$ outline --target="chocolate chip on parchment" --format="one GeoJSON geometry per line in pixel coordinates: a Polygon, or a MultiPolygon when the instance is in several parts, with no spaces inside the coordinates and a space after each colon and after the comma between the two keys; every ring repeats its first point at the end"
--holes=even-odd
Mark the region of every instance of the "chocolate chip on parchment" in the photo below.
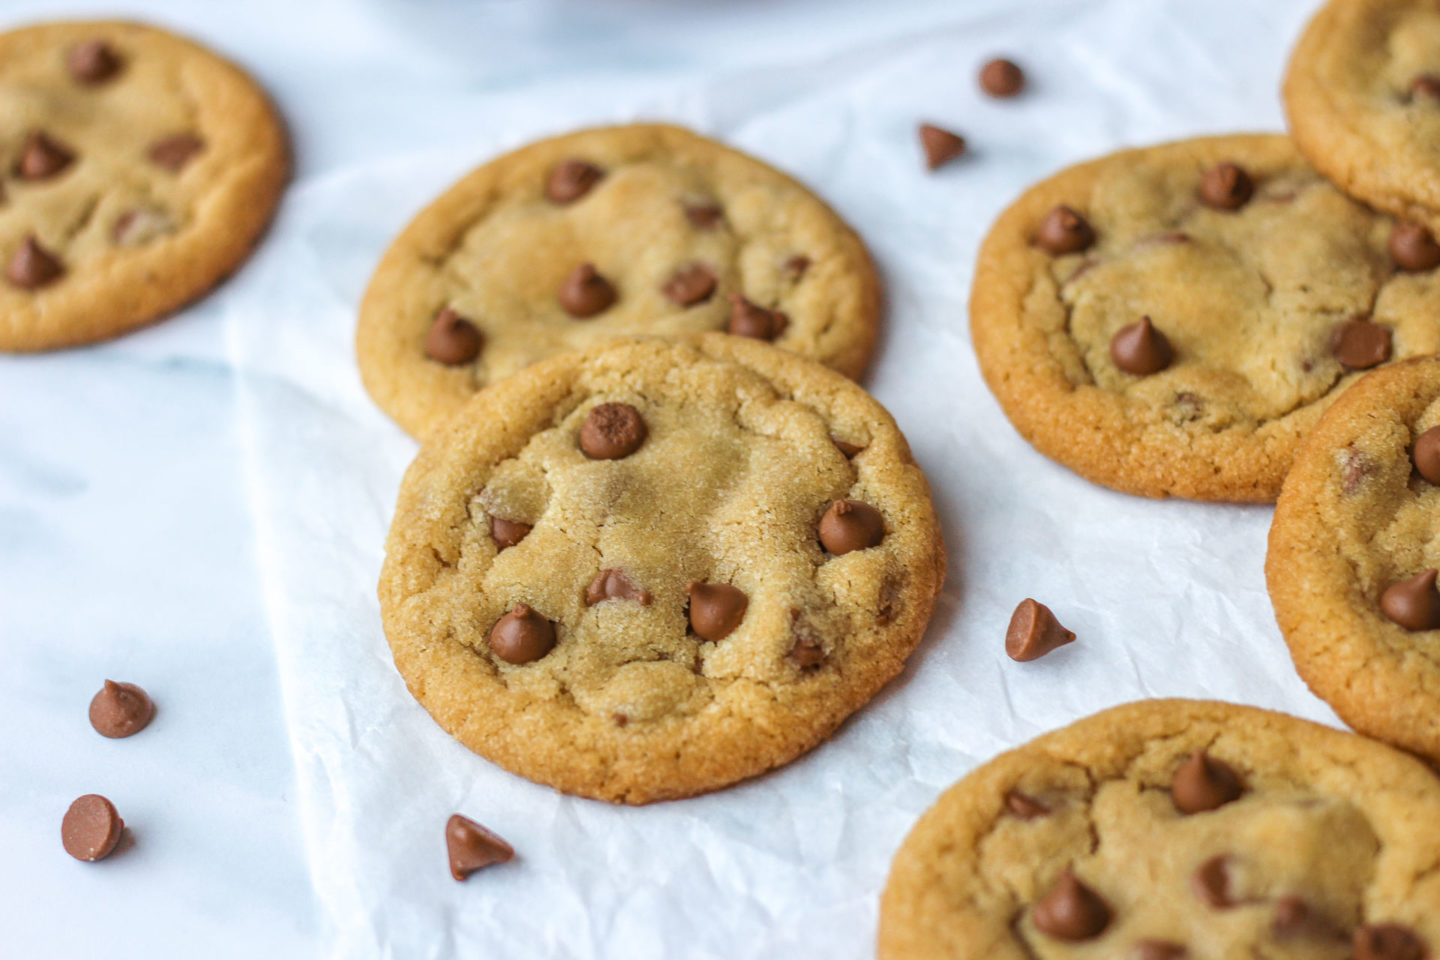
{"type": "Polygon", "coordinates": [[[154,714],[154,705],[144,690],[133,683],[120,683],[107,679],[102,688],[92,699],[89,708],[89,719],[92,726],[98,733],[108,738],[124,738],[139,732],[147,726],[154,714]]]}
{"type": "Polygon", "coordinates": [[[1063,627],[1048,607],[1028,597],[1017,606],[1008,625],[1005,643],[1007,654],[1014,660],[1023,662],[1037,659],[1058,648],[1075,640],[1075,634],[1063,627]]]}
{"type": "Polygon", "coordinates": [[[463,881],[477,871],[491,865],[510,861],[514,855],[513,847],[500,837],[480,824],[459,814],[453,814],[447,822],[445,834],[450,871],[455,881],[463,881]]]}
{"type": "Polygon", "coordinates": [[[91,794],[79,797],[71,804],[62,821],[62,842],[65,850],[76,859],[89,862],[97,861],[110,855],[119,844],[124,828],[124,823],[111,801],[100,795],[91,794]]]}
{"type": "Polygon", "coordinates": [[[1011,60],[1004,58],[995,58],[984,64],[979,74],[979,83],[982,90],[988,95],[998,98],[1010,98],[1022,92],[1025,86],[1025,76],[1021,67],[1011,60]]]}
{"type": "Polygon", "coordinates": [[[960,135],[935,125],[926,123],[919,126],[919,136],[928,169],[933,171],[963,155],[966,149],[966,141],[960,135]]]}

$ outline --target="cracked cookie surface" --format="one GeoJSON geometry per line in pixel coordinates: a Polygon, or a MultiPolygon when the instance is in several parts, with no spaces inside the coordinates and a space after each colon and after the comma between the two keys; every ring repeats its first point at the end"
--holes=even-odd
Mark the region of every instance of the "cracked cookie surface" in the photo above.
{"type": "Polygon", "coordinates": [[[1385,358],[1397,359],[1440,351],[1440,279],[1433,270],[1398,272],[1387,248],[1394,222],[1346,198],[1308,166],[1283,135],[1234,135],[1126,151],[1068,169],[1027,191],[995,224],[980,251],[971,302],[971,331],[983,375],[1016,429],[1040,451],[1093,481],[1130,493],[1209,500],[1266,501],[1275,499],[1298,444],[1329,403],[1360,375],[1340,361],[1371,363],[1336,348],[1334,337],[1347,321],[1364,321],[1357,333],[1380,333],[1385,358]],[[1254,190],[1234,209],[1217,209],[1200,198],[1216,168],[1226,163],[1241,167],[1254,190]],[[1079,214],[1092,230],[1089,244],[1077,230],[1073,252],[1051,253],[1067,236],[1040,236],[1061,204],[1079,214]],[[1165,338],[1162,350],[1137,325],[1146,317],[1165,338]]]}
{"type": "Polygon", "coordinates": [[[415,437],[463,404],[475,391],[547,356],[630,334],[678,335],[721,330],[757,337],[825,364],[853,378],[862,373],[875,341],[879,312],[879,281],[868,253],[854,231],[800,183],[751,157],[678,127],[640,124],[587,130],[534,143],[485,164],[462,179],[417,216],[386,252],[364,296],[357,331],[357,356],[366,387],[379,406],[415,437]],[[437,350],[431,332],[441,314],[460,316],[474,331],[465,351],[437,350]]]}
{"type": "Polygon", "coordinates": [[[1386,614],[1382,599],[1390,587],[1440,566],[1440,488],[1419,474],[1411,458],[1420,436],[1440,423],[1440,359],[1419,359],[1368,375],[1329,410],[1302,449],[1278,503],[1270,534],[1266,573],[1275,613],[1297,668],[1312,690],[1357,730],[1440,761],[1440,622],[1409,629],[1386,614]]]}
{"type": "Polygon", "coordinates": [[[998,757],[953,786],[922,816],[896,856],[880,907],[880,958],[985,957],[994,960],[1088,960],[1094,958],[1217,960],[1347,960],[1352,957],[1420,957],[1440,942],[1440,843],[1430,825],[1440,813],[1440,781],[1418,761],[1378,743],[1274,712],[1214,702],[1154,699],[1106,710],[998,757]],[[1233,790],[1210,796],[1193,780],[1196,755],[1231,779],[1233,790]],[[1383,953],[1351,948],[1383,940],[1422,952],[1383,953]]]}
{"type": "Polygon", "coordinates": [[[397,666],[416,698],[460,742],[507,769],[560,790],[615,802],[642,803],[710,791],[779,766],[818,744],[901,670],[929,620],[945,571],[943,544],[926,482],[889,414],[853,382],[806,359],[749,339],[709,333],[675,343],[655,338],[622,340],[540,362],[484,390],[426,442],[402,485],[379,589],[385,628],[397,666]]]}
{"type": "Polygon", "coordinates": [[[0,267],[0,351],[33,351],[89,343],[149,323],[206,292],[244,259],[270,218],[288,173],[288,153],[282,124],[263,92],[245,72],[200,45],[158,29],[128,22],[69,22],[38,25],[0,34],[0,267]]]}

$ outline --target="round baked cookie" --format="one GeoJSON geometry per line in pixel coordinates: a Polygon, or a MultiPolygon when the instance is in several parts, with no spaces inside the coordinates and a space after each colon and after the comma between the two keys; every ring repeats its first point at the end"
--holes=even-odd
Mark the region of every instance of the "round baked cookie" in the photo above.
{"type": "Polygon", "coordinates": [[[360,309],[356,352],[364,383],[379,406],[415,437],[463,405],[475,391],[541,359],[624,335],[676,335],[720,330],[761,339],[828,365],[853,379],[862,373],[875,342],[879,312],[879,279],[863,243],[839,217],[800,183],[753,158],[676,126],[639,124],[586,130],[534,143],[491,161],[467,175],[417,216],[389,248],[373,276],[360,309]]]}
{"type": "Polygon", "coordinates": [[[1440,781],[1418,761],[1373,741],[1270,711],[1205,701],[1149,700],[1110,709],[1043,736],[986,764],[953,786],[922,816],[896,855],[881,902],[878,952],[882,960],[961,957],[994,960],[1250,960],[1424,960],[1440,943],[1440,837],[1432,827],[1440,813],[1440,781]]]}
{"type": "Polygon", "coordinates": [[[1265,574],[1276,615],[1298,670],[1312,690],[1356,730],[1440,761],[1440,595],[1422,575],[1440,565],[1440,430],[1426,438],[1425,433],[1440,424],[1440,359],[1424,358],[1393,366],[1365,377],[1326,413],[1303,448],[1281,494],[1270,534],[1265,574]]]}
{"type": "Polygon", "coordinates": [[[1290,130],[1300,149],[1319,170],[1353,196],[1381,210],[1440,231],[1440,6],[1432,0],[1332,0],[1313,18],[1291,57],[1283,89],[1290,130]]]}
{"type": "MultiPolygon", "coordinates": [[[[1425,269],[1398,270],[1391,252],[1392,221],[1348,199],[1314,171],[1282,135],[1239,135],[1186,141],[1118,153],[1068,169],[1030,189],[999,218],[981,247],[971,300],[972,336],[984,377],[1017,430],[1042,453],[1100,484],[1144,496],[1236,501],[1273,501],[1301,439],[1323,410],[1363,370],[1394,359],[1440,351],[1440,256],[1425,269]]],[[[1415,250],[1401,242],[1398,255],[1415,267],[1415,250]]]]}
{"type": "Polygon", "coordinates": [[[203,294],[243,261],[269,220],[288,176],[288,151],[282,123],[260,87],[238,67],[193,42],[155,28],[129,22],[66,22],[32,26],[0,34],[0,351],[34,351],[94,342],[151,322],[203,294]]]}
{"type": "Polygon", "coordinates": [[[780,765],[818,744],[901,670],[927,625],[946,568],[943,543],[926,482],[889,413],[855,384],[817,364],[757,341],[708,333],[685,340],[625,339],[545,360],[484,390],[426,441],[401,488],[379,589],[384,625],[397,666],[413,693],[440,725],[473,750],[513,772],[569,793],[637,805],[712,791],[780,765]]]}

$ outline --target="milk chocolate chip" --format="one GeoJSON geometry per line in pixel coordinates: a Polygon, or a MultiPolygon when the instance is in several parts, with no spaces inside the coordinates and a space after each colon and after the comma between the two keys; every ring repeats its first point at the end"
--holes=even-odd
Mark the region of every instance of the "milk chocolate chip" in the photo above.
{"type": "Polygon", "coordinates": [[[1045,817],[1051,812],[1049,807],[1035,798],[1016,789],[1012,789],[1005,794],[1005,808],[1013,816],[1023,821],[1029,821],[1045,817]]]}
{"type": "Polygon", "coordinates": [[[488,643],[497,656],[511,664],[526,664],[542,658],[552,650],[556,643],[554,625],[527,605],[520,602],[496,622],[488,636],[488,643]]]}
{"type": "Polygon", "coordinates": [[[12,256],[6,267],[6,276],[12,284],[23,289],[36,289],[52,283],[64,273],[64,267],[58,258],[40,245],[33,234],[29,234],[12,256]]]}
{"type": "Polygon", "coordinates": [[[1052,209],[1040,223],[1035,241],[1040,248],[1052,254],[1063,255],[1085,250],[1095,242],[1095,232],[1083,216],[1070,207],[1062,205],[1052,209]]]}
{"type": "Polygon", "coordinates": [[[508,520],[491,515],[490,522],[490,528],[491,536],[499,550],[515,546],[523,540],[533,529],[532,525],[521,522],[508,520]]]}
{"type": "Polygon", "coordinates": [[[1302,932],[1311,925],[1311,912],[1308,905],[1304,899],[1295,895],[1285,895],[1278,898],[1275,902],[1272,914],[1271,927],[1272,931],[1279,936],[1287,936],[1302,932]]]}
{"type": "Polygon", "coordinates": [[[646,423],[637,409],[631,405],[607,401],[591,409],[581,427],[579,435],[579,447],[588,458],[610,460],[623,458],[635,452],[642,445],[648,434],[646,423]]]}
{"type": "Polygon", "coordinates": [[[723,211],[721,207],[712,203],[707,204],[687,204],[684,209],[688,222],[698,230],[709,230],[714,228],[723,220],[723,211]]]}
{"type": "Polygon", "coordinates": [[[960,135],[931,124],[920,124],[919,134],[928,169],[932,171],[958,158],[966,151],[966,141],[960,135]]]}
{"type": "Polygon", "coordinates": [[[506,841],[475,821],[455,813],[448,820],[446,826],[446,842],[451,875],[457,881],[464,881],[473,873],[487,866],[510,861],[514,855],[514,850],[506,841]]]}
{"type": "Polygon", "coordinates": [[[851,459],[865,449],[863,446],[853,444],[837,438],[832,435],[831,438],[832,442],[836,447],[847,459],[851,459]]]}
{"type": "Polygon", "coordinates": [[[807,272],[811,262],[809,257],[800,254],[796,254],[787,258],[783,265],[784,272],[791,280],[798,281],[807,272]]]}
{"type": "Polygon", "coordinates": [[[78,860],[93,862],[105,858],[115,850],[121,839],[124,824],[113,804],[106,797],[91,794],[79,797],[71,804],[62,821],[62,842],[66,851],[78,860]]]}
{"type": "Polygon", "coordinates": [[[92,699],[89,709],[89,719],[94,729],[103,736],[110,738],[122,738],[130,736],[145,728],[153,717],[154,710],[153,703],[143,689],[132,683],[119,683],[106,679],[102,688],[92,699]]]}
{"type": "Polygon", "coordinates": [[[203,151],[205,145],[204,140],[192,133],[179,133],[161,139],[152,144],[148,152],[149,159],[157,165],[173,173],[178,173],[196,156],[203,151]]]}
{"type": "Polygon", "coordinates": [[[1028,597],[1019,604],[1012,615],[1006,635],[1006,652],[1014,660],[1023,662],[1037,659],[1075,639],[1075,634],[1062,626],[1049,608],[1028,597]]]}
{"type": "Polygon", "coordinates": [[[1110,923],[1111,915],[1108,905],[1093,891],[1078,880],[1068,867],[1051,891],[1031,907],[1031,916],[1036,928],[1046,935],[1067,942],[1079,942],[1093,939],[1103,933],[1110,923]]]}
{"type": "Polygon", "coordinates": [[[1112,337],[1109,348],[1112,359],[1118,368],[1128,373],[1142,376],[1157,373],[1167,368],[1173,360],[1173,350],[1167,337],[1152,325],[1151,317],[1145,316],[1138,321],[1123,327],[1112,337]]]}
{"type": "Polygon", "coordinates": [[[1253,182],[1245,170],[1234,163],[1219,163],[1205,172],[1200,182],[1199,197],[1202,203],[1214,209],[1233,211],[1243,207],[1252,197],[1254,190],[1253,182]]]}
{"type": "Polygon", "coordinates": [[[1228,857],[1221,855],[1209,859],[1199,866],[1192,877],[1192,888],[1199,899],[1211,908],[1225,909],[1238,905],[1231,889],[1231,882],[1228,857]]]}
{"type": "Polygon", "coordinates": [[[1425,943],[1410,928],[1397,924],[1362,925],[1355,932],[1352,940],[1353,960],[1426,960],[1428,953],[1425,943]]]}
{"type": "Polygon", "coordinates": [[[1345,367],[1352,370],[1368,369],[1388,360],[1391,354],[1391,332],[1388,327],[1360,318],[1356,318],[1339,323],[1333,330],[1330,344],[1332,355],[1345,367]]]}
{"type": "Polygon", "coordinates": [[[1420,434],[1412,448],[1412,461],[1416,470],[1424,479],[1433,484],[1440,485],[1440,427],[1433,427],[1420,434]]]}
{"type": "Polygon", "coordinates": [[[57,175],[73,162],[75,155],[73,150],[39,130],[29,132],[15,170],[16,175],[22,179],[34,181],[48,179],[57,175]]]}
{"type": "Polygon", "coordinates": [[[634,600],[644,607],[652,603],[652,594],[630,581],[620,569],[605,569],[599,571],[589,584],[586,591],[586,605],[594,605],[610,599],[634,600]]]}
{"type": "Polygon", "coordinates": [[[99,39],[95,39],[78,44],[71,49],[66,56],[67,67],[73,78],[79,82],[87,85],[100,83],[114,76],[121,68],[121,61],[118,55],[106,41],[99,39]]]}
{"type": "Polygon", "coordinates": [[[782,333],[788,325],[788,316],[783,312],[762,307],[738,294],[728,295],[732,306],[727,328],[727,332],[733,335],[772,341],[782,333]]]}
{"type": "Polygon", "coordinates": [[[791,649],[787,652],[786,659],[802,671],[817,667],[825,661],[825,653],[821,636],[808,619],[796,608],[791,608],[791,633],[794,639],[791,649]]]}
{"type": "Polygon", "coordinates": [[[697,263],[678,269],[662,287],[663,293],[671,300],[681,306],[688,307],[709,300],[714,294],[717,284],[717,279],[714,271],[704,264],[697,263]]]}
{"type": "Polygon", "coordinates": [[[1177,809],[1186,814],[1194,814],[1214,810],[1239,798],[1244,790],[1237,772],[1227,764],[1208,756],[1204,750],[1196,750],[1177,769],[1171,781],[1172,800],[1177,809]]]}
{"type": "Polygon", "coordinates": [[[1388,250],[1397,267],[1407,271],[1427,271],[1440,264],[1440,246],[1426,228],[1416,223],[1405,221],[1397,221],[1392,228],[1388,242],[1388,250]]]}
{"type": "Polygon", "coordinates": [[[1410,631],[1430,630],[1440,628],[1440,594],[1436,588],[1437,570],[1432,568],[1414,576],[1391,585],[1382,594],[1380,600],[1381,610],[1389,619],[1410,631]]]}
{"type": "Polygon", "coordinates": [[[475,325],[451,308],[445,307],[437,313],[427,333],[425,341],[425,352],[428,358],[442,364],[454,366],[470,363],[480,354],[483,344],[483,336],[475,325]]]}
{"type": "Polygon", "coordinates": [[[597,272],[593,264],[585,263],[575,268],[562,283],[558,292],[558,300],[563,309],[573,317],[588,318],[603,312],[613,305],[617,298],[616,290],[608,280],[597,272]]]}
{"type": "Polygon", "coordinates": [[[703,639],[714,642],[722,640],[736,629],[743,620],[748,604],[748,598],[744,592],[729,584],[690,582],[686,587],[689,598],[689,622],[694,632],[703,639]]]}
{"type": "Polygon", "coordinates": [[[175,231],[177,226],[175,219],[166,210],[153,206],[142,206],[128,209],[118,217],[111,231],[112,240],[118,245],[124,247],[138,246],[175,231]]]}
{"type": "Polygon", "coordinates": [[[1137,941],[1131,953],[1131,960],[1180,960],[1186,956],[1187,950],[1183,945],[1169,941],[1154,939],[1137,941]]]}
{"type": "Polygon", "coordinates": [[[558,204],[570,204],[588,194],[604,175],[604,171],[597,166],[578,159],[570,159],[560,163],[551,169],[546,185],[546,195],[552,201],[558,204]]]}
{"type": "Polygon", "coordinates": [[[870,504],[857,500],[843,499],[834,501],[821,518],[818,527],[819,539],[826,550],[836,556],[876,546],[882,541],[885,531],[884,519],[880,512],[870,504]]]}
{"type": "Polygon", "coordinates": [[[1425,97],[1440,100],[1440,78],[1433,74],[1422,74],[1415,77],[1411,84],[1410,89],[1412,100],[1425,97]]]}
{"type": "Polygon", "coordinates": [[[979,75],[979,83],[982,90],[991,97],[1002,98],[1012,97],[1023,91],[1025,84],[1025,77],[1021,68],[1013,61],[1003,58],[996,58],[986,63],[982,68],[979,75]]]}

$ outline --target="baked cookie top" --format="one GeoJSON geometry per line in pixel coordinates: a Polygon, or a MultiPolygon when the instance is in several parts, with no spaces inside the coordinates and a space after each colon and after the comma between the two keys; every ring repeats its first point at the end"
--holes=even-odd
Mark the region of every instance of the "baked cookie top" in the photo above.
{"type": "Polygon", "coordinates": [[[1209,500],[1273,501],[1300,440],[1330,401],[1365,369],[1393,359],[1440,351],[1440,248],[1421,230],[1415,236],[1345,197],[1305,163],[1284,136],[1239,134],[1126,151],[1068,169],[1030,189],[997,220],[980,251],[971,301],[972,335],[982,372],[1013,424],[1039,451],[1094,481],[1130,493],[1209,500]],[[1415,269],[1398,271],[1392,250],[1415,269]]]}
{"type": "Polygon", "coordinates": [[[1440,815],[1440,781],[1418,761],[1372,741],[1270,711],[1213,702],[1156,699],[1117,707],[1047,734],[982,766],[942,795],[907,837],[896,857],[880,904],[880,958],[983,957],[993,960],[1183,960],[1283,960],[1422,960],[1440,941],[1440,840],[1431,826],[1440,815]]]}
{"type": "Polygon", "coordinates": [[[1432,0],[1332,0],[1312,19],[1291,57],[1284,85],[1284,98],[1291,132],[1299,148],[1316,167],[1348,193],[1377,208],[1440,231],[1440,7],[1432,0]]]}
{"type": "Polygon", "coordinates": [[[402,485],[379,589],[384,623],[397,666],[416,698],[462,743],[507,769],[571,794],[636,804],[711,791],[785,763],[818,743],[898,672],[923,633],[945,573],[943,543],[925,479],[890,415],[857,385],[809,360],[753,340],[708,333],[680,343],[654,338],[621,340],[543,361],[484,390],[426,441],[402,485]]]}
{"type": "Polygon", "coordinates": [[[156,319],[207,291],[246,256],[272,214],[288,174],[288,152],[282,124],[263,92],[245,72],[205,48],[162,30],[128,22],[66,22],[33,26],[0,34],[0,351],[30,351],[82,344],[113,336],[156,319]]]}
{"type": "Polygon", "coordinates": [[[365,385],[378,404],[415,437],[464,404],[475,391],[549,355],[632,334],[674,335],[721,330],[765,340],[858,378],[877,337],[879,282],[868,253],[855,233],[826,205],[795,180],[744,154],[675,126],[632,125],[586,130],[532,144],[489,162],[466,176],[416,217],[383,256],[361,305],[356,350],[365,385]]]}
{"type": "Polygon", "coordinates": [[[1428,572],[1440,566],[1440,430],[1426,435],[1440,424],[1440,360],[1429,358],[1396,365],[1365,377],[1326,413],[1299,454],[1279,501],[1270,534],[1266,574],[1276,614],[1298,670],[1311,688],[1359,731],[1440,760],[1440,597],[1428,572]]]}

